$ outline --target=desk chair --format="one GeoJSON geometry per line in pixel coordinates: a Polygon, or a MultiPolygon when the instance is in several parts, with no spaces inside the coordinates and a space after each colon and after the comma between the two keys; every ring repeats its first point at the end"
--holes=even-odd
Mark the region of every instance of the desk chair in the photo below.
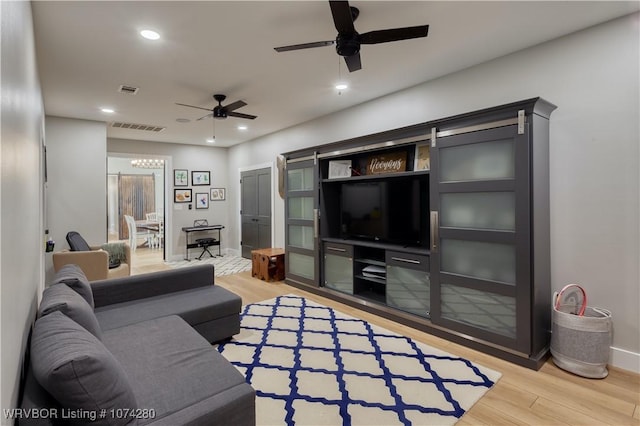
{"type": "MultiPolygon", "coordinates": [[[[213,246],[218,241],[214,238],[210,237],[200,238],[195,240],[197,245],[202,248],[202,252],[197,258],[199,261],[203,257],[205,253],[209,253],[210,257],[216,257],[209,251],[209,247],[213,246]]],[[[194,220],[194,227],[201,226],[208,226],[208,221],[205,219],[200,219],[198,220],[194,220]]]]}

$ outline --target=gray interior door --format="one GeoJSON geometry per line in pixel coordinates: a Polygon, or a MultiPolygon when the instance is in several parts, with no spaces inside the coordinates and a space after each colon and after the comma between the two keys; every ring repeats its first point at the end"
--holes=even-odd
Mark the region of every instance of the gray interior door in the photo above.
{"type": "Polygon", "coordinates": [[[267,168],[241,172],[241,238],[242,256],[246,258],[251,258],[251,251],[256,249],[267,248],[271,247],[271,214],[271,169],[267,168]]]}

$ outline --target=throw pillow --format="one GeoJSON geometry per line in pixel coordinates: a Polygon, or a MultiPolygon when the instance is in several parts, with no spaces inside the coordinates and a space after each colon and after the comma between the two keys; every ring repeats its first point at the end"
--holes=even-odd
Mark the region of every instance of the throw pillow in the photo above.
{"type": "Polygon", "coordinates": [[[31,345],[31,363],[36,380],[60,403],[63,408],[75,412],[97,413],[97,420],[87,419],[79,423],[89,423],[93,426],[129,425],[137,423],[135,419],[113,417],[111,413],[137,409],[137,404],[132,388],[122,367],[117,360],[97,338],[60,312],[55,312],[38,319],[34,326],[31,345]],[[101,419],[101,413],[105,413],[105,417],[101,419]]]}
{"type": "Polygon", "coordinates": [[[73,264],[69,264],[62,267],[56,274],[51,285],[62,283],[66,284],[67,286],[75,291],[86,300],[89,305],[93,308],[95,307],[94,303],[92,290],[89,282],[81,268],[77,265],[73,264]]]}
{"type": "Polygon", "coordinates": [[[42,317],[57,311],[60,311],[98,338],[101,339],[102,332],[100,326],[93,310],[85,300],[77,293],[64,284],[58,284],[46,289],[43,293],[42,299],[38,311],[38,316],[42,317]]]}
{"type": "Polygon", "coordinates": [[[79,233],[75,231],[67,232],[66,239],[70,247],[71,251],[90,251],[91,249],[89,245],[79,233]]]}
{"type": "Polygon", "coordinates": [[[111,269],[119,266],[122,262],[126,262],[126,249],[124,243],[106,243],[101,246],[102,249],[108,252],[109,256],[109,268],[111,269]]]}

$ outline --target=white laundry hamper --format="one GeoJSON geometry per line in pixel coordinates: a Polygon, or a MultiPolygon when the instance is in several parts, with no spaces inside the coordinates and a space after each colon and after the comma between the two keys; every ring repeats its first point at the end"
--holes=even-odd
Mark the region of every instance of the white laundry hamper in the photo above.
{"type": "Polygon", "coordinates": [[[551,341],[550,348],[554,363],[562,369],[587,378],[605,378],[608,374],[607,365],[609,357],[613,326],[611,312],[605,309],[590,307],[585,307],[583,315],[570,314],[571,307],[565,308],[561,305],[553,307],[551,341]]]}

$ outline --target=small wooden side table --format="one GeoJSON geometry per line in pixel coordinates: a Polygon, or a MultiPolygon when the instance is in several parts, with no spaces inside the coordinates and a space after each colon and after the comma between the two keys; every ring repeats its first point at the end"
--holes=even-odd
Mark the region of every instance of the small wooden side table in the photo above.
{"type": "Polygon", "coordinates": [[[252,277],[254,277],[266,281],[280,281],[285,279],[285,268],[284,264],[285,252],[283,248],[265,248],[267,249],[252,250],[252,277]]]}

